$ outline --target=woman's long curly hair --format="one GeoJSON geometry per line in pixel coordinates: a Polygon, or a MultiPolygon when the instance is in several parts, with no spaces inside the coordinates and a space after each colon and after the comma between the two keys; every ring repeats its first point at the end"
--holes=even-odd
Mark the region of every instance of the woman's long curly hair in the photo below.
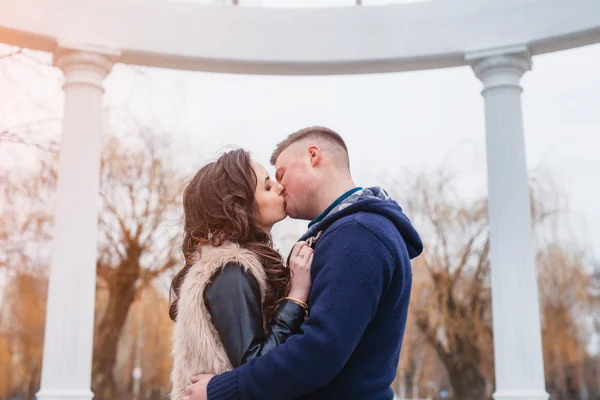
{"type": "Polygon", "coordinates": [[[257,177],[252,165],[250,154],[246,150],[239,149],[225,153],[215,162],[211,162],[200,169],[186,188],[183,197],[184,219],[184,240],[181,248],[185,259],[185,265],[173,278],[170,290],[170,306],[169,315],[172,320],[176,320],[181,286],[187,273],[198,257],[203,245],[220,246],[227,242],[234,242],[257,255],[266,272],[267,282],[266,297],[264,301],[263,315],[270,320],[280,302],[290,293],[290,270],[284,264],[282,256],[273,248],[271,235],[259,226],[258,210],[255,198],[255,190],[257,186],[257,177]]]}

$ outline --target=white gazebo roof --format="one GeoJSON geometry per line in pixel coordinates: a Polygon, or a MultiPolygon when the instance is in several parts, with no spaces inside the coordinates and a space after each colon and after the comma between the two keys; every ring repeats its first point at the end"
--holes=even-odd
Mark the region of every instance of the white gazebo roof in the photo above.
{"type": "Polygon", "coordinates": [[[600,0],[447,0],[363,7],[298,8],[233,7],[161,0],[135,1],[48,0],[0,0],[0,41],[52,52],[59,46],[85,45],[119,51],[121,62],[148,66],[220,72],[264,74],[338,74],[400,71],[451,67],[465,64],[465,54],[485,50],[525,45],[533,55],[600,42],[600,0]]]}

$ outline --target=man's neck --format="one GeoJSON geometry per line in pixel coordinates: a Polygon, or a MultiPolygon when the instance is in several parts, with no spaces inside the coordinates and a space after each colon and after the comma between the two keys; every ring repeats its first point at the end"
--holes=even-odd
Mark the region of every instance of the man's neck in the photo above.
{"type": "Polygon", "coordinates": [[[327,192],[323,194],[319,205],[319,209],[317,215],[319,215],[324,212],[327,208],[341,196],[348,191],[356,187],[356,185],[351,178],[346,178],[348,179],[339,180],[332,186],[331,186],[327,192]]]}

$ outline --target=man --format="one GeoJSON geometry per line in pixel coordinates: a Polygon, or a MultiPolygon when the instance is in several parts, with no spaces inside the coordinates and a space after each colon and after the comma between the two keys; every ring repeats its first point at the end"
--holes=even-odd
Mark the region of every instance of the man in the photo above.
{"type": "Polygon", "coordinates": [[[277,146],[270,161],[276,166],[276,177],[285,189],[286,209],[291,218],[311,220],[308,231],[301,240],[320,235],[316,243],[311,275],[313,283],[309,300],[310,315],[303,325],[301,333],[290,338],[276,349],[233,370],[217,376],[199,375],[186,390],[185,400],[284,400],[297,398],[314,399],[345,399],[391,400],[393,395],[390,385],[394,379],[405,329],[412,282],[410,259],[419,255],[423,247],[418,234],[397,203],[389,198],[383,189],[376,187],[363,189],[355,185],[350,173],[347,147],[340,135],[327,128],[311,127],[292,134],[277,146]]]}

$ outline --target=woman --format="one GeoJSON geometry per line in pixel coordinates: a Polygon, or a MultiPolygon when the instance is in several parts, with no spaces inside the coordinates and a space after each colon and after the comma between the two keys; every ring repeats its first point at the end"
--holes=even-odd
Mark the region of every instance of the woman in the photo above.
{"type": "Polygon", "coordinates": [[[249,153],[243,150],[235,150],[224,154],[215,162],[209,163],[198,172],[185,190],[183,201],[185,223],[182,249],[186,262],[184,268],[174,277],[171,287],[170,317],[175,322],[173,342],[172,400],[181,400],[192,376],[198,373],[218,374],[239,366],[252,358],[260,356],[282,343],[291,335],[297,333],[308,312],[307,300],[310,288],[310,268],[314,251],[303,241],[294,246],[287,269],[281,256],[272,246],[271,227],[286,217],[283,187],[271,179],[263,166],[251,160],[249,153]]]}

